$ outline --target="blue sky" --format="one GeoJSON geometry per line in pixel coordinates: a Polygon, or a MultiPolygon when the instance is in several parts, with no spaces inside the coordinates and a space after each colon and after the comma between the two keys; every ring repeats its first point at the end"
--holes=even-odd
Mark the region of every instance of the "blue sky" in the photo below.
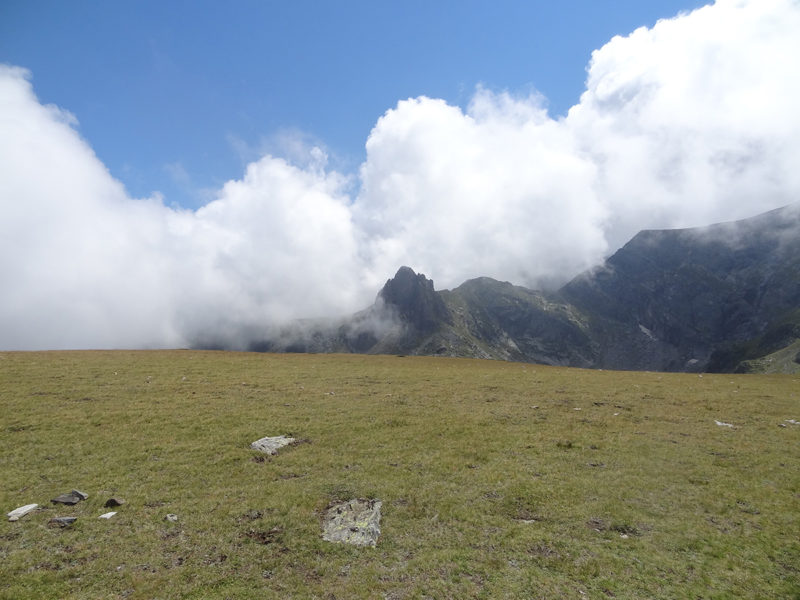
{"type": "Polygon", "coordinates": [[[381,287],[403,264],[429,277],[438,289],[451,288],[483,275],[534,288],[553,288],[596,266],[642,229],[692,227],[750,216],[800,200],[800,3],[796,0],[478,2],[48,2],[0,0],[0,288],[0,349],[190,346],[205,338],[236,348],[297,318],[343,316],[370,305],[381,287]]]}
{"type": "Polygon", "coordinates": [[[332,164],[350,173],[365,159],[364,144],[377,119],[400,100],[425,95],[465,107],[478,85],[524,94],[537,90],[547,98],[550,116],[561,116],[583,93],[590,53],[612,38],[705,4],[689,0],[570,0],[562,2],[484,1],[324,2],[307,0],[210,2],[159,1],[115,2],[4,0],[0,6],[0,61],[29,68],[39,100],[68,109],[79,121],[79,131],[111,172],[135,198],[161,191],[167,204],[194,208],[208,201],[225,181],[240,177],[246,164],[266,152],[292,157],[291,143],[300,140],[326,147],[332,164]]]}

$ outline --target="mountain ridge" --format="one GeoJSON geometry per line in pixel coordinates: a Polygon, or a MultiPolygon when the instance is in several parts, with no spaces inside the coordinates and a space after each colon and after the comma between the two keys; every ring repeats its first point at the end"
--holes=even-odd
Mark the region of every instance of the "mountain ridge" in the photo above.
{"type": "Polygon", "coordinates": [[[800,204],[794,204],[747,219],[697,228],[641,231],[600,266],[583,273],[554,292],[535,290],[485,277],[473,278],[450,290],[435,291],[432,280],[404,265],[381,289],[372,306],[338,322],[295,323],[251,345],[249,349],[270,351],[386,353],[473,357],[589,368],[668,371],[738,371],[767,370],[800,371],[800,204]],[[799,349],[796,357],[790,356],[795,345],[799,349]]]}

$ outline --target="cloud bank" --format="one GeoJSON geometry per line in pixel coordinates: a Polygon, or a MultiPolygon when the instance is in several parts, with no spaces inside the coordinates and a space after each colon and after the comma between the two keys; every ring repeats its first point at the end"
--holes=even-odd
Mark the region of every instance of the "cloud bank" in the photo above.
{"type": "Polygon", "coordinates": [[[42,105],[35,96],[29,72],[12,66],[0,66],[0,343],[2,349],[184,346],[213,340],[232,347],[272,326],[295,318],[345,314],[368,305],[381,285],[403,263],[430,276],[441,289],[482,274],[530,286],[562,281],[599,262],[640,229],[691,226],[749,216],[800,199],[800,66],[800,4],[794,0],[720,0],[714,4],[611,40],[590,57],[585,92],[564,118],[554,119],[547,114],[546,99],[478,88],[466,110],[426,96],[402,101],[379,119],[366,142],[367,158],[356,175],[328,169],[324,152],[313,148],[302,161],[268,155],[248,165],[242,178],[225,184],[208,204],[194,211],[171,208],[159,197],[132,199],[79,135],[75,117],[59,107],[42,105]]]}

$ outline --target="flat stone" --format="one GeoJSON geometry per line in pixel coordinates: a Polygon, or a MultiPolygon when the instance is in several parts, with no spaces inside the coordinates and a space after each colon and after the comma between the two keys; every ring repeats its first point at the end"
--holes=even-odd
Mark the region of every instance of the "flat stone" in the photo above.
{"type": "Polygon", "coordinates": [[[77,517],[55,517],[49,521],[49,525],[53,527],[62,527],[62,528],[70,526],[76,521],[77,521],[77,517]]]}
{"type": "Polygon", "coordinates": [[[277,436],[273,437],[264,437],[250,444],[250,448],[271,455],[276,454],[278,449],[284,446],[294,443],[296,439],[286,436],[277,436]]]}
{"type": "Polygon", "coordinates": [[[65,504],[70,505],[74,505],[83,500],[85,500],[88,498],[88,494],[86,494],[77,490],[73,490],[68,493],[62,494],[51,500],[51,502],[65,504]]]}
{"type": "Polygon", "coordinates": [[[15,509],[8,513],[7,512],[7,516],[9,521],[16,521],[23,517],[34,510],[38,508],[39,504],[28,504],[15,509]]]}
{"type": "Polygon", "coordinates": [[[81,499],[71,493],[65,493],[67,494],[62,494],[51,500],[52,503],[57,504],[64,504],[73,505],[78,503],[81,499]]]}
{"type": "Polygon", "coordinates": [[[112,508],[120,506],[124,504],[125,502],[122,498],[112,497],[105,502],[104,507],[108,508],[112,508]]]}
{"type": "Polygon", "coordinates": [[[101,515],[97,518],[104,519],[109,519],[116,515],[118,513],[115,511],[111,511],[113,512],[108,512],[101,515]]]}
{"type": "Polygon", "coordinates": [[[323,539],[330,542],[341,543],[346,543],[358,546],[375,546],[380,535],[381,501],[374,499],[354,499],[349,501],[333,505],[326,512],[323,522],[323,539]]]}
{"type": "Polygon", "coordinates": [[[165,516],[165,520],[171,522],[177,522],[178,520],[178,516],[175,514],[168,514],[165,516]]]}

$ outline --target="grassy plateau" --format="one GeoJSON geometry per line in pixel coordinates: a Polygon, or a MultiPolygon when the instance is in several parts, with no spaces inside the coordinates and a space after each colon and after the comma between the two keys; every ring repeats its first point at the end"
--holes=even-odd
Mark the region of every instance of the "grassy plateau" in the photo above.
{"type": "Polygon", "coordinates": [[[181,351],[100,351],[80,352],[0,353],[0,506],[4,514],[24,504],[39,503],[41,508],[17,521],[0,523],[0,598],[321,598],[800,598],[800,424],[800,379],[799,375],[712,375],[590,371],[491,361],[389,356],[261,354],[181,351]],[[381,536],[375,549],[329,543],[321,539],[322,514],[332,501],[374,497],[382,501],[381,536]],[[269,458],[248,448],[252,440],[285,433],[300,441],[269,458]],[[76,506],[53,505],[49,500],[74,488],[90,495],[76,506]],[[51,527],[48,522],[59,515],[79,517],[69,528],[51,527]],[[112,495],[126,500],[117,510],[103,507],[112,495]],[[111,509],[119,513],[108,521],[97,517],[111,509]]]}

